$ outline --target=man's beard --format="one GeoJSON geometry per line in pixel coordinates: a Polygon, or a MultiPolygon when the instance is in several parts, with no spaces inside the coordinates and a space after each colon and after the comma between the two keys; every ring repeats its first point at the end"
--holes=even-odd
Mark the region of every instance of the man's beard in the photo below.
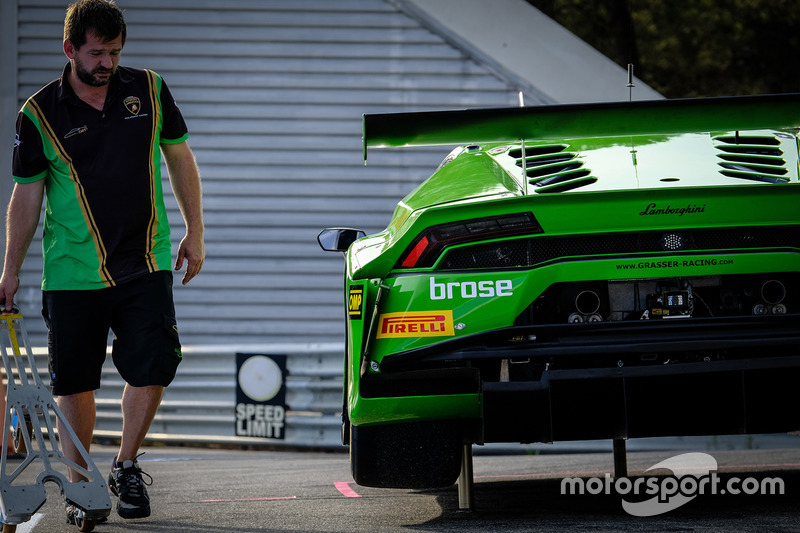
{"type": "Polygon", "coordinates": [[[79,61],[75,61],[75,73],[80,80],[87,85],[95,87],[106,85],[110,82],[111,76],[104,79],[99,79],[95,77],[95,74],[100,73],[108,73],[113,75],[116,69],[107,69],[100,67],[95,68],[94,70],[90,72],[84,69],[79,61]]]}

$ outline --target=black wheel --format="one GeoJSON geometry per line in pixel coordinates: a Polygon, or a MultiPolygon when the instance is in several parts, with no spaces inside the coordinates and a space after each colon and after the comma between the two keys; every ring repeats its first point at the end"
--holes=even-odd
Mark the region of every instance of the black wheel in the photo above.
{"type": "Polygon", "coordinates": [[[84,532],[89,532],[94,530],[96,523],[96,521],[92,519],[78,518],[76,515],[75,519],[75,523],[79,531],[84,532]]]}
{"type": "Polygon", "coordinates": [[[445,420],[440,421],[404,423],[376,426],[350,426],[350,459],[353,478],[360,485],[373,487],[419,489],[447,487],[455,483],[460,473],[463,449],[462,426],[461,421],[445,420]]]}
{"type": "Polygon", "coordinates": [[[16,525],[8,524],[3,524],[3,526],[2,533],[14,533],[16,532],[17,526],[16,525]]]}
{"type": "Polygon", "coordinates": [[[29,416],[23,416],[15,409],[13,417],[13,431],[12,429],[13,444],[16,452],[21,453],[27,453],[27,448],[25,439],[22,433],[26,430],[29,437],[32,436],[32,423],[28,417],[29,416]]]}

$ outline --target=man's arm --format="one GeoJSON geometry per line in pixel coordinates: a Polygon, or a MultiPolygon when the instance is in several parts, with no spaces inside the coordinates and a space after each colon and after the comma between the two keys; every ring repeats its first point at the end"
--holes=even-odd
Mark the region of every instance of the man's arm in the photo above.
{"type": "Polygon", "coordinates": [[[205,257],[204,242],[204,229],[202,207],[202,191],[198,168],[193,154],[186,141],[175,144],[162,144],[161,148],[165,158],[173,191],[185,222],[186,228],[186,233],[179,246],[175,267],[176,271],[182,268],[185,259],[187,262],[187,269],[181,283],[186,284],[201,271],[205,257]]]}
{"type": "Polygon", "coordinates": [[[44,194],[45,179],[29,183],[17,183],[14,188],[7,212],[6,229],[6,246],[3,271],[0,281],[0,302],[4,302],[4,311],[10,311],[14,306],[14,298],[19,286],[19,274],[25,257],[38,225],[44,194]]]}

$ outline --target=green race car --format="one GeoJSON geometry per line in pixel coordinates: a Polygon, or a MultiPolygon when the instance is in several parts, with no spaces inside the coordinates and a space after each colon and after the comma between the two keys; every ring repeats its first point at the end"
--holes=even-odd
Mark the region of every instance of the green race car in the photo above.
{"type": "Polygon", "coordinates": [[[447,486],[458,478],[464,444],[780,432],[800,429],[797,384],[800,380],[800,195],[798,147],[800,120],[800,95],[765,96],[364,115],[364,147],[371,147],[460,144],[430,177],[399,203],[386,230],[374,235],[342,228],[324,230],[318,238],[324,250],[345,252],[346,343],[343,430],[356,483],[368,486],[416,488],[447,486]]]}

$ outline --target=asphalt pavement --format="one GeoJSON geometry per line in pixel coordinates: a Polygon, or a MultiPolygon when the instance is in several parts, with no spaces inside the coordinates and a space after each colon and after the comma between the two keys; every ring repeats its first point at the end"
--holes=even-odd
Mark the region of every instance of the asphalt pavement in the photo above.
{"type": "MultiPolygon", "coordinates": [[[[486,453],[488,449],[477,449],[474,458],[474,505],[470,511],[460,509],[457,486],[431,490],[375,489],[353,484],[346,453],[330,452],[245,450],[154,446],[145,448],[139,464],[154,480],[149,489],[154,513],[146,519],[122,520],[113,511],[108,523],[98,525],[94,531],[112,533],[137,531],[146,532],[242,533],[247,532],[364,532],[609,531],[800,531],[800,446],[794,445],[800,438],[772,441],[777,447],[766,447],[769,441],[751,441],[733,449],[711,449],[703,441],[691,451],[685,445],[671,450],[636,450],[638,444],[631,441],[628,463],[631,480],[653,474],[662,479],[672,472],[648,468],[678,457],[712,458],[723,487],[732,479],[752,490],[765,480],[781,479],[782,494],[698,494],[672,509],[664,505],[680,503],[674,495],[647,511],[649,516],[635,516],[623,507],[623,500],[635,500],[631,495],[602,489],[613,474],[613,460],[610,453],[575,450],[553,453],[486,453]],[[564,479],[584,484],[584,494],[564,492],[564,479]]],[[[57,485],[48,482],[48,501],[17,532],[57,533],[78,531],[64,521],[63,501],[57,485]]],[[[93,446],[92,456],[101,469],[107,469],[116,450],[107,446],[93,446]]]]}

